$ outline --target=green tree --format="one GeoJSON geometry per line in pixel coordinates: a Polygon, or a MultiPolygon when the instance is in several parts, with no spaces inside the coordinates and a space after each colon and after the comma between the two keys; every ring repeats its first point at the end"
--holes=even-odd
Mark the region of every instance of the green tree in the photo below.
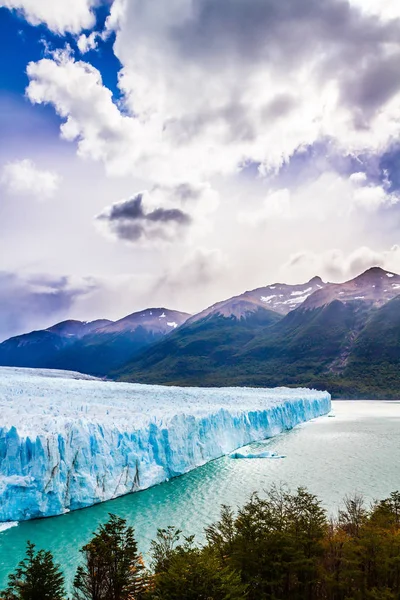
{"type": "Polygon", "coordinates": [[[127,525],[125,520],[111,514],[107,523],[101,526],[90,542],[81,549],[84,559],[83,565],[79,566],[74,581],[74,599],[79,600],[136,600],[142,597],[146,586],[146,579],[142,558],[138,551],[133,528],[127,525]]]}
{"type": "Polygon", "coordinates": [[[64,577],[60,570],[59,565],[55,564],[52,554],[48,551],[40,550],[36,552],[34,544],[28,542],[25,558],[20,562],[15,572],[9,575],[8,586],[6,590],[2,593],[3,600],[61,600],[65,598],[64,583],[64,577]]]}
{"type": "Polygon", "coordinates": [[[165,530],[158,530],[157,538],[152,544],[152,554],[155,571],[152,584],[152,589],[149,595],[153,600],[243,600],[246,596],[246,586],[240,581],[240,575],[221,563],[216,553],[209,548],[197,548],[193,545],[194,540],[193,536],[185,538],[182,545],[178,544],[180,537],[180,531],[171,527],[165,530]]]}
{"type": "Polygon", "coordinates": [[[224,506],[220,522],[206,529],[206,534],[209,545],[217,551],[227,566],[240,573],[243,582],[248,585],[248,595],[251,600],[274,599],[280,598],[305,600],[312,597],[319,580],[319,573],[323,552],[323,540],[328,527],[325,513],[316,497],[302,488],[298,489],[296,494],[291,494],[283,489],[273,487],[264,499],[255,494],[239,512],[235,520],[231,511],[224,506]]]}

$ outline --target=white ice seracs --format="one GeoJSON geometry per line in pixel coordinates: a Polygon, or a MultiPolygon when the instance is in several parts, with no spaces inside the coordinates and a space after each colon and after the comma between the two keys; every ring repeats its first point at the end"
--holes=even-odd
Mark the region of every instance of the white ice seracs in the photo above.
{"type": "Polygon", "coordinates": [[[300,423],[329,412],[331,407],[330,396],[327,392],[284,388],[268,389],[232,388],[208,389],[167,387],[107,382],[67,372],[10,368],[0,368],[0,522],[15,521],[60,514],[87,506],[160,483],[253,442],[271,437],[300,423]]]}

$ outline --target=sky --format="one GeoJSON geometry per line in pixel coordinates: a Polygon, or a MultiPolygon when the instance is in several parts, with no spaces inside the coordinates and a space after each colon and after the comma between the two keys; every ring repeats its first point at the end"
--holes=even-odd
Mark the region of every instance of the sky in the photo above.
{"type": "Polygon", "coordinates": [[[219,300],[277,281],[301,284],[317,274],[327,281],[343,281],[374,265],[400,272],[400,2],[393,0],[132,0],[0,0],[0,340],[65,319],[117,318],[147,307],[165,307],[194,313],[219,300]]]}

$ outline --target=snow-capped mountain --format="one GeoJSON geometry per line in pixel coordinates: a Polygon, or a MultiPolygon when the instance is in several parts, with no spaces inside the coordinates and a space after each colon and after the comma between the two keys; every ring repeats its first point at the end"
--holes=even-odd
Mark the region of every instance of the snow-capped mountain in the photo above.
{"type": "Polygon", "coordinates": [[[188,318],[188,314],[163,308],[151,308],[130,315],[117,321],[100,320],[89,323],[77,321],[64,321],[45,330],[33,332],[7,340],[0,345],[0,365],[7,366],[61,368],[80,371],[102,376],[119,367],[129,360],[138,352],[176,329],[188,318]]]}
{"type": "Polygon", "coordinates": [[[293,285],[281,283],[277,283],[245,292],[242,294],[217,303],[188,319],[188,324],[205,318],[213,315],[217,315],[225,317],[234,317],[238,319],[245,318],[260,309],[266,309],[284,315],[301,305],[305,300],[315,292],[324,288],[327,284],[323,282],[320,277],[315,277],[303,284],[297,284],[293,285]]]}
{"type": "Polygon", "coordinates": [[[374,267],[347,282],[335,284],[331,283],[327,284],[305,299],[302,308],[307,309],[315,308],[329,304],[335,299],[344,303],[356,301],[363,301],[371,305],[378,307],[382,306],[400,294],[400,275],[382,269],[378,267],[374,267]]]}
{"type": "Polygon", "coordinates": [[[187,385],[302,385],[328,389],[347,397],[377,397],[378,392],[388,397],[400,397],[400,319],[399,315],[400,292],[400,275],[375,267],[349,281],[339,284],[325,283],[318,276],[303,284],[293,285],[277,283],[253,290],[215,304],[193,316],[162,308],[150,308],[130,315],[118,321],[89,324],[70,322],[62,323],[47,330],[13,338],[0,345],[0,365],[67,369],[95,375],[136,382],[187,385]]]}
{"type": "Polygon", "coordinates": [[[169,337],[152,346],[125,365],[118,375],[126,381],[183,385],[232,385],[261,386],[298,385],[331,390],[337,397],[400,398],[400,275],[377,268],[373,268],[344,284],[324,284],[318,277],[301,286],[272,285],[262,289],[264,304],[270,308],[262,310],[259,304],[260,289],[215,305],[194,317],[169,337]],[[285,311],[285,316],[272,311],[273,307],[285,311]],[[274,306],[275,300],[282,303],[274,306]]]}
{"type": "MultiPolygon", "coordinates": [[[[106,326],[112,324],[112,321],[107,319],[101,319],[89,322],[84,322],[76,320],[67,320],[56,324],[46,329],[45,331],[67,338],[69,337],[80,338],[106,326]]],[[[24,336],[19,336],[20,338],[24,336]]]]}
{"type": "Polygon", "coordinates": [[[293,285],[281,283],[276,283],[268,286],[244,293],[242,297],[257,302],[259,301],[268,309],[283,315],[285,315],[299,306],[304,302],[315,292],[322,289],[327,285],[320,277],[316,276],[304,284],[297,284],[293,285]]]}
{"type": "Polygon", "coordinates": [[[149,332],[164,334],[168,333],[180,326],[189,318],[189,314],[163,308],[150,308],[142,311],[133,313],[117,321],[106,324],[103,328],[98,328],[97,333],[101,334],[106,333],[134,332],[139,326],[149,332]]]}

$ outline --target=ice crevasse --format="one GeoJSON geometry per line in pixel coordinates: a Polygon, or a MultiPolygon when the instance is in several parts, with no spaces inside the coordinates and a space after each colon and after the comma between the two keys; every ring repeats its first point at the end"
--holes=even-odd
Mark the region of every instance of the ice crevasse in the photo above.
{"type": "Polygon", "coordinates": [[[329,393],[306,389],[196,388],[182,388],[108,382],[68,372],[9,368],[0,368],[0,522],[17,521],[60,514],[146,488],[188,471],[254,441],[263,440],[330,411],[331,399],[329,393]]]}

